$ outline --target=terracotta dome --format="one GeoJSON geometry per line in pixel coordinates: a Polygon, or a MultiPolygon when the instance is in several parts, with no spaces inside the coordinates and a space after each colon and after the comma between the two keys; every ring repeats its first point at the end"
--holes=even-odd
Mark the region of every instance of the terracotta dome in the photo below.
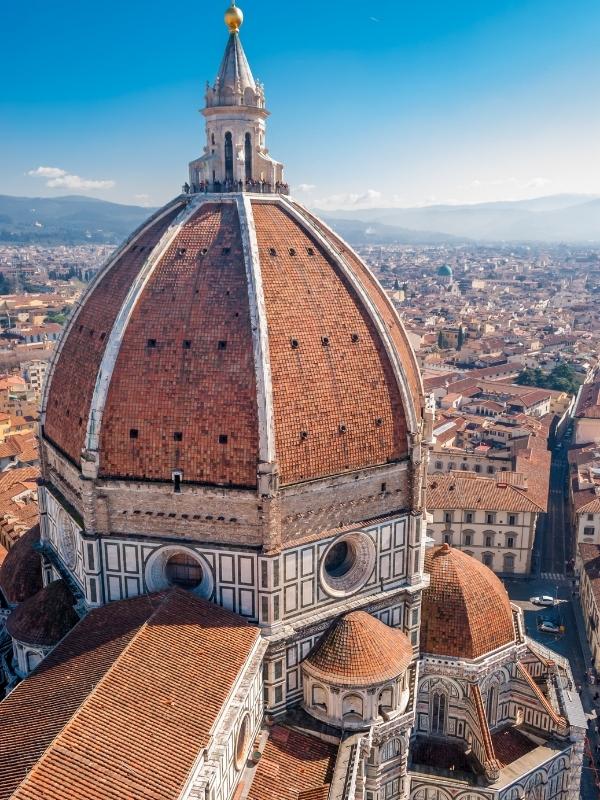
{"type": "Polygon", "coordinates": [[[397,678],[405,672],[413,657],[413,649],[406,635],[398,629],[389,627],[366,612],[358,611],[350,613],[334,622],[303,663],[310,669],[311,674],[325,682],[343,686],[367,686],[383,683],[397,678]]]}
{"type": "Polygon", "coordinates": [[[256,488],[261,465],[275,466],[282,486],[403,460],[409,454],[410,434],[417,431],[423,403],[418,367],[402,325],[384,291],[361,260],[327,227],[291,200],[278,195],[196,195],[180,197],[156,214],[128,240],[99,275],[70,320],[50,373],[42,415],[43,437],[76,465],[94,464],[98,477],[167,481],[178,471],[186,483],[256,488]]]}
{"type": "Polygon", "coordinates": [[[79,618],[73,607],[75,602],[72,594],[63,580],[57,580],[45,587],[35,595],[22,603],[7,617],[6,628],[10,636],[22,643],[33,646],[51,647],[56,645],[78,622],[79,618]]]}
{"type": "Polygon", "coordinates": [[[40,553],[33,547],[40,541],[40,528],[37,524],[26,533],[13,545],[0,568],[0,589],[7,603],[13,605],[20,603],[33,596],[42,589],[42,567],[40,553]]]}
{"type": "Polygon", "coordinates": [[[515,641],[513,615],[508,595],[502,583],[492,571],[469,555],[445,545],[427,550],[424,569],[430,574],[430,586],[423,592],[421,635],[421,651],[428,654],[468,659],[475,659],[515,641]]]}

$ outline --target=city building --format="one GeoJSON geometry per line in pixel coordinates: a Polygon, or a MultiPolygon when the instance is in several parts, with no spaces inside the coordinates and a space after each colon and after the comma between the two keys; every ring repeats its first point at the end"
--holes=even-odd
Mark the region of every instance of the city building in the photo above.
{"type": "Polygon", "coordinates": [[[588,383],[581,386],[577,399],[574,414],[574,444],[582,444],[593,443],[600,444],[600,381],[588,383]]]}
{"type": "MultiPolygon", "coordinates": [[[[3,664],[9,694],[0,704],[0,791],[5,798],[169,800],[519,800],[575,800],[579,793],[585,721],[568,663],[526,637],[521,613],[488,567],[447,544],[427,551],[425,500],[428,452],[433,443],[434,401],[424,393],[418,366],[404,327],[387,295],[359,256],[311,212],[289,197],[281,165],[266,156],[264,91],[254,80],[239,37],[243,14],[233,3],[224,16],[230,33],[219,76],[207,95],[207,145],[181,195],[156,212],[108,259],[66,325],[46,380],[40,420],[40,522],[14,544],[0,569],[4,629],[3,664]]],[[[507,493],[526,494],[507,482],[507,493]]]]}
{"type": "Polygon", "coordinates": [[[546,511],[546,506],[541,506],[528,494],[527,479],[523,474],[509,471],[501,471],[490,477],[471,472],[456,472],[429,475],[427,489],[428,510],[432,518],[428,526],[429,534],[437,544],[445,543],[461,550],[484,564],[493,571],[505,574],[529,574],[531,567],[531,558],[538,516],[546,511]]]}
{"type": "Polygon", "coordinates": [[[594,544],[581,543],[578,545],[576,566],[580,582],[580,600],[584,619],[586,634],[592,657],[594,670],[600,671],[600,545],[594,544]]]}

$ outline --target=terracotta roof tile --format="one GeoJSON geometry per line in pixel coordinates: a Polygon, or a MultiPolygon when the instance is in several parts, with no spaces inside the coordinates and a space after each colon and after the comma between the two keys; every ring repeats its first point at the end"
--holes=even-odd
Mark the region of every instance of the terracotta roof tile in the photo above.
{"type": "Polygon", "coordinates": [[[40,538],[39,524],[33,527],[18,540],[9,551],[0,569],[0,589],[6,601],[10,604],[19,604],[42,589],[42,571],[40,554],[34,549],[34,545],[38,543],[40,538]]]}
{"type": "Polygon", "coordinates": [[[233,614],[179,589],[162,594],[113,603],[89,613],[33,672],[0,705],[0,724],[4,743],[0,751],[0,798],[19,800],[91,800],[177,800],[200,750],[209,744],[212,727],[259,636],[259,630],[233,614]]]}
{"type": "Polygon", "coordinates": [[[160,261],[139,300],[123,338],[107,398],[101,430],[101,473],[106,476],[129,476],[170,482],[173,470],[182,470],[184,481],[222,485],[255,486],[257,481],[258,453],[258,428],[253,347],[247,283],[237,208],[234,204],[207,203],[188,221],[160,261]],[[135,439],[130,438],[131,429],[138,431],[135,439]],[[219,443],[221,434],[227,437],[226,443],[219,443]]]}
{"type": "Polygon", "coordinates": [[[470,556],[445,544],[426,551],[425,568],[430,575],[430,585],[423,593],[421,636],[421,651],[428,654],[469,659],[475,659],[515,641],[515,633],[511,605],[504,586],[491,570],[470,556]]]}
{"type": "Polygon", "coordinates": [[[397,460],[405,456],[408,450],[406,421],[399,390],[384,346],[362,303],[337,266],[333,264],[315,241],[279,205],[253,202],[253,210],[259,247],[269,335],[277,455],[283,484],[287,484],[397,460]]]}
{"type": "Polygon", "coordinates": [[[16,609],[10,614],[6,622],[6,628],[11,637],[23,643],[34,646],[42,646],[47,647],[56,645],[74,626],[80,620],[74,609],[75,600],[71,592],[63,580],[57,580],[45,587],[39,592],[18,605],[16,609]]]}
{"type": "Polygon", "coordinates": [[[85,299],[83,307],[71,328],[67,331],[60,355],[56,362],[49,389],[44,434],[76,463],[79,463],[84,444],[90,406],[98,371],[110,331],[131,284],[146,261],[151,251],[181,208],[180,203],[164,218],[153,224],[146,232],[127,247],[125,251],[85,299]]]}
{"type": "Polygon", "coordinates": [[[328,795],[310,795],[311,791],[323,792],[331,783],[338,747],[290,728],[279,725],[271,729],[268,741],[257,767],[248,795],[247,800],[314,800],[328,795]]]}
{"type": "Polygon", "coordinates": [[[322,680],[344,686],[367,686],[395,679],[405,672],[413,657],[413,649],[407,637],[401,630],[389,627],[366,612],[356,611],[337,619],[323,635],[304,663],[310,668],[310,672],[322,680]]]}

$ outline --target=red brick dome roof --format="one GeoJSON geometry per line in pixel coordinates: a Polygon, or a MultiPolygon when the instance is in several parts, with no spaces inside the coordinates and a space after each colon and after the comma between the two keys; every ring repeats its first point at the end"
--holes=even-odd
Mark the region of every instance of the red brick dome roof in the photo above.
{"type": "Polygon", "coordinates": [[[430,585],[423,594],[421,632],[421,651],[429,654],[469,659],[475,659],[513,642],[515,638],[513,615],[508,595],[502,583],[492,571],[469,555],[445,545],[427,550],[424,567],[431,577],[430,585]]]}
{"type": "Polygon", "coordinates": [[[15,605],[34,595],[43,588],[41,555],[35,548],[40,539],[40,528],[39,523],[21,536],[9,551],[0,568],[0,589],[7,603],[15,605]]]}
{"type": "Polygon", "coordinates": [[[80,620],[74,608],[75,601],[71,592],[62,579],[51,583],[36,594],[23,602],[7,617],[6,628],[11,636],[18,641],[29,645],[50,647],[56,645],[71,629],[80,620]]]}
{"type": "Polygon", "coordinates": [[[100,477],[170,481],[174,471],[181,471],[184,482],[254,488],[262,465],[277,465],[282,485],[291,484],[401,460],[409,453],[409,433],[416,431],[423,401],[419,372],[405,332],[384,291],[360,259],[323,224],[287,198],[239,195],[181,197],[157,213],[123,245],[91,286],[63,336],[48,383],[42,417],[44,438],[79,467],[82,459],[95,463],[100,477]]]}
{"type": "Polygon", "coordinates": [[[334,622],[304,662],[312,675],[326,682],[344,686],[367,686],[393,680],[405,672],[413,657],[413,649],[407,637],[402,631],[388,626],[366,612],[358,611],[350,613],[334,622]]]}

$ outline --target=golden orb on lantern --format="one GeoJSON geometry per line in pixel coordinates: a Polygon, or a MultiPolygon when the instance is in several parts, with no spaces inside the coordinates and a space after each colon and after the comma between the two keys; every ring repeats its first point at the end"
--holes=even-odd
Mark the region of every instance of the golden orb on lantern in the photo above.
{"type": "Polygon", "coordinates": [[[227,10],[225,14],[225,22],[231,33],[237,33],[243,23],[244,17],[242,10],[235,5],[235,2],[232,2],[230,7],[227,10]]]}

